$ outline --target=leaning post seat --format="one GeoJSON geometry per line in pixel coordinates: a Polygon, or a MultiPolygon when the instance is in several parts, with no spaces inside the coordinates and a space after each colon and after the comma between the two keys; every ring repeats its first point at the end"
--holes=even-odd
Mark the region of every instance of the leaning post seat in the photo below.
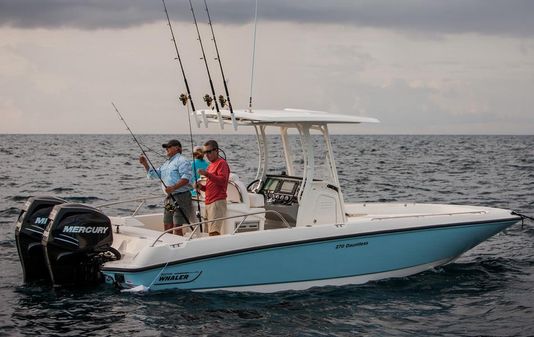
{"type": "Polygon", "coordinates": [[[227,192],[228,196],[227,200],[231,202],[241,202],[245,204],[250,208],[264,208],[264,196],[260,194],[248,192],[245,185],[239,178],[237,174],[231,172],[229,179],[228,189],[227,192]]]}
{"type": "Polygon", "coordinates": [[[248,198],[248,194],[245,185],[240,180],[238,175],[234,173],[230,173],[227,191],[227,201],[235,203],[243,203],[247,205],[249,204],[248,198]]]}

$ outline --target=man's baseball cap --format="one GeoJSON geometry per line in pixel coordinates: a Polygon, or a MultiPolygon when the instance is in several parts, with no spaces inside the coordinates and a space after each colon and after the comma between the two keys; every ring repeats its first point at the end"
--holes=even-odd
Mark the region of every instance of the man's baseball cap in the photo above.
{"type": "Polygon", "coordinates": [[[171,139],[166,143],[162,144],[162,147],[165,148],[173,147],[175,146],[182,147],[181,142],[175,139],[171,139]]]}

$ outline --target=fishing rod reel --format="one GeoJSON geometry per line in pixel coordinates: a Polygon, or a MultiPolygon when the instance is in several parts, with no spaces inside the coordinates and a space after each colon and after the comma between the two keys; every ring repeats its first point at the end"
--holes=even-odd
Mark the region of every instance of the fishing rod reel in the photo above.
{"type": "Polygon", "coordinates": [[[171,203],[166,203],[164,207],[166,211],[173,212],[175,211],[176,207],[177,206],[171,203]]]}
{"type": "Polygon", "coordinates": [[[207,106],[211,108],[212,102],[213,102],[213,98],[208,94],[204,94],[206,95],[203,97],[204,102],[206,102],[207,106]]]}
{"type": "Polygon", "coordinates": [[[218,100],[219,98],[219,102],[221,106],[221,108],[224,108],[226,106],[227,100],[223,95],[219,95],[218,100]]]}
{"type": "Polygon", "coordinates": [[[187,105],[188,99],[187,95],[186,95],[182,93],[179,97],[179,99],[185,107],[186,103],[187,105]]]}

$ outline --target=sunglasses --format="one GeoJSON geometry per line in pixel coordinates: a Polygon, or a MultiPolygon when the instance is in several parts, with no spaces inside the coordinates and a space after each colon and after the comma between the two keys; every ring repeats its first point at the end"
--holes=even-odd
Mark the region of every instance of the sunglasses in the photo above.
{"type": "Polygon", "coordinates": [[[213,149],[209,150],[203,151],[204,154],[208,154],[212,152],[218,150],[216,149],[213,149]]]}

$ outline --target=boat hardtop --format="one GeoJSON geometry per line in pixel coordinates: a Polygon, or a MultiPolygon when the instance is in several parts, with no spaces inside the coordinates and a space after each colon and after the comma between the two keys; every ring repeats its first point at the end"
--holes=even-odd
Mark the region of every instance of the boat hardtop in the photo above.
{"type": "Polygon", "coordinates": [[[228,110],[222,110],[218,113],[213,110],[199,110],[193,115],[202,117],[204,114],[210,121],[221,119],[228,123],[234,118],[238,123],[242,125],[262,123],[275,124],[295,124],[293,123],[308,124],[312,123],[321,124],[342,124],[365,123],[379,123],[378,119],[367,117],[330,113],[322,111],[307,110],[303,109],[286,108],[281,110],[253,109],[233,110],[233,114],[228,110]]]}

